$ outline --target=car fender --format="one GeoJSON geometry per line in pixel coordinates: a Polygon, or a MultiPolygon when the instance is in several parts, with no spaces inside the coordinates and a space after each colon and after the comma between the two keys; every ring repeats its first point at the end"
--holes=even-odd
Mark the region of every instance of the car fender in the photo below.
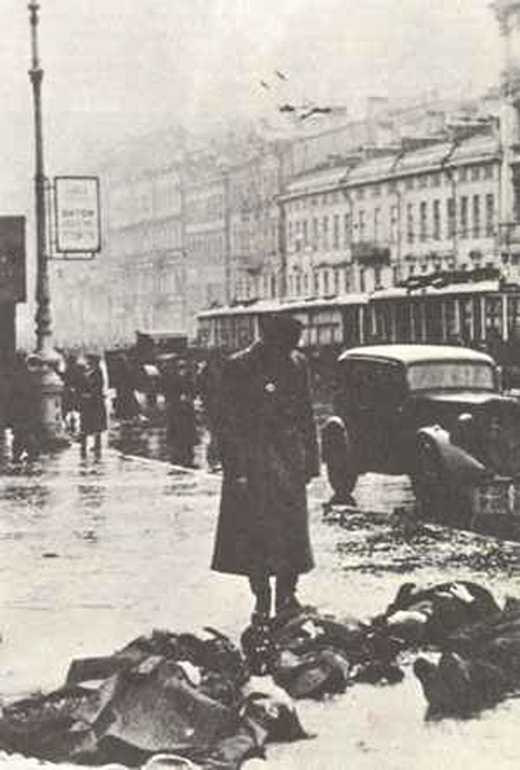
{"type": "Polygon", "coordinates": [[[423,441],[434,445],[446,474],[446,481],[454,485],[474,485],[490,477],[494,474],[476,458],[462,448],[452,443],[449,432],[439,425],[423,427],[417,431],[416,438],[417,448],[423,441]]]}

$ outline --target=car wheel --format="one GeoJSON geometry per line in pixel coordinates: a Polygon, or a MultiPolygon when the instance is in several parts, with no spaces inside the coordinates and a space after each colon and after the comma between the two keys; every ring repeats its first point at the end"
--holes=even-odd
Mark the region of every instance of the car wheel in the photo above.
{"type": "Polygon", "coordinates": [[[356,484],[359,472],[355,449],[352,439],[343,421],[337,417],[331,417],[321,431],[321,439],[322,457],[325,463],[327,470],[328,481],[334,492],[333,502],[340,503],[346,503],[351,501],[351,494],[356,484]]]}

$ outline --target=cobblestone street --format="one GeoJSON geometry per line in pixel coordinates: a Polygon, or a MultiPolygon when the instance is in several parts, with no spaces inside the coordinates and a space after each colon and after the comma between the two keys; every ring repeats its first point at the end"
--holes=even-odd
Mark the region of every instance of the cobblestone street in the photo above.
{"type": "MultiPolygon", "coordinates": [[[[60,685],[72,657],[106,654],[152,628],[196,631],[209,624],[237,640],[250,615],[251,601],[245,580],[210,573],[209,568],[221,477],[201,471],[184,471],[154,460],[125,456],[108,449],[101,461],[81,460],[75,446],[25,473],[11,469],[0,477],[2,516],[0,524],[2,665],[0,687],[4,698],[60,685]]],[[[402,583],[470,579],[490,587],[500,601],[507,593],[520,596],[519,547],[465,533],[445,532],[436,539],[413,545],[400,538],[388,524],[394,507],[412,502],[409,486],[403,479],[368,476],[360,481],[357,497],[361,513],[349,514],[344,522],[323,520],[322,504],[330,494],[323,479],[315,481],[310,488],[312,529],[318,568],[302,581],[302,599],[334,613],[368,616],[385,609],[402,583]]],[[[446,760],[456,769],[486,753],[486,767],[517,768],[520,754],[517,743],[518,702],[508,701],[474,721],[424,723],[426,703],[412,671],[408,670],[403,684],[381,687],[359,685],[323,703],[298,701],[297,707],[305,728],[317,738],[295,744],[269,747],[267,768],[289,769],[306,766],[315,770],[382,767],[403,770],[438,768],[446,760]]],[[[4,757],[5,766],[19,766],[21,759],[4,757]]]]}

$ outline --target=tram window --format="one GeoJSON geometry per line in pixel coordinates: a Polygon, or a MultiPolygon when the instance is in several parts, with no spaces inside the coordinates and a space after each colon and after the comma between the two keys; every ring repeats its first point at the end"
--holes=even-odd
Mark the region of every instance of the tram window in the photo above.
{"type": "Polygon", "coordinates": [[[516,297],[509,297],[508,302],[508,325],[509,333],[512,334],[520,325],[520,299],[516,297]]]}

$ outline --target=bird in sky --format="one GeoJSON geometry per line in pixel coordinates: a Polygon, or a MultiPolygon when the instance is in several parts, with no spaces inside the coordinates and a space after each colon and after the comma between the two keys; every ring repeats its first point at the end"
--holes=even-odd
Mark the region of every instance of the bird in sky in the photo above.
{"type": "Polygon", "coordinates": [[[289,78],[284,73],[277,69],[276,68],[275,73],[279,79],[286,81],[289,78]]]}
{"type": "Polygon", "coordinates": [[[270,90],[270,86],[269,85],[266,81],[262,80],[261,79],[260,84],[264,89],[269,90],[270,90]]]}
{"type": "Polygon", "coordinates": [[[321,107],[317,106],[312,108],[300,116],[300,120],[305,120],[313,115],[322,114],[329,114],[333,111],[331,107],[321,107]]]}

